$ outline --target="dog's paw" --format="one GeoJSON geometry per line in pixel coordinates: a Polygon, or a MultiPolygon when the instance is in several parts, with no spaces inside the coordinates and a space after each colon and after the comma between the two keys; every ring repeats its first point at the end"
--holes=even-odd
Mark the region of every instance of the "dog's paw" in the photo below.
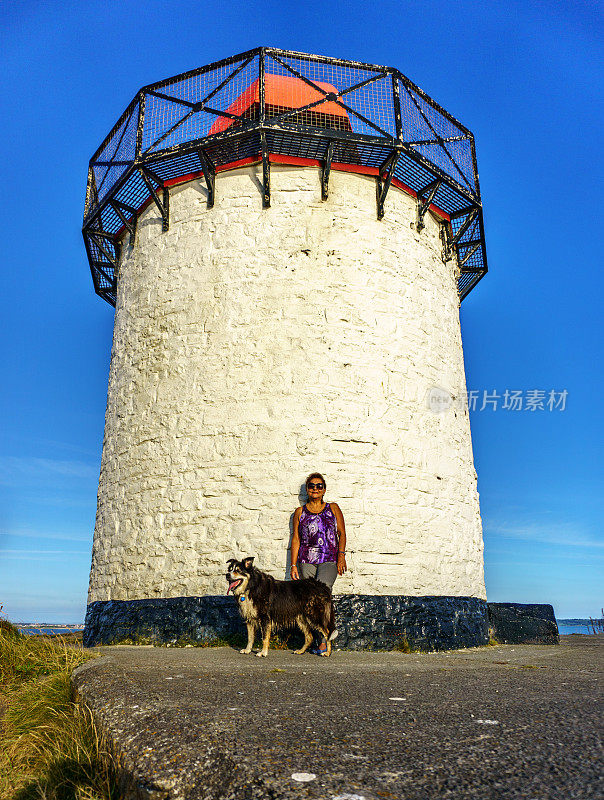
{"type": "Polygon", "coordinates": [[[267,657],[268,654],[264,652],[261,651],[255,654],[257,655],[255,656],[260,657],[267,657]]]}
{"type": "Polygon", "coordinates": [[[244,648],[239,651],[241,655],[242,654],[249,654],[251,651],[251,649],[244,648]]]}
{"type": "Polygon", "coordinates": [[[302,649],[300,649],[293,651],[294,654],[299,655],[303,654],[306,652],[306,648],[302,649]]]}

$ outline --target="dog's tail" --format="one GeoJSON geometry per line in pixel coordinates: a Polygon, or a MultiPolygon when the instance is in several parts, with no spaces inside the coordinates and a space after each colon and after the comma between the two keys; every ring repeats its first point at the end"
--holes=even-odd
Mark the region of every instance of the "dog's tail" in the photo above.
{"type": "Polygon", "coordinates": [[[331,641],[335,640],[338,635],[338,631],[336,627],[335,614],[333,606],[333,601],[330,604],[330,611],[329,618],[327,626],[328,636],[328,640],[331,641]]]}

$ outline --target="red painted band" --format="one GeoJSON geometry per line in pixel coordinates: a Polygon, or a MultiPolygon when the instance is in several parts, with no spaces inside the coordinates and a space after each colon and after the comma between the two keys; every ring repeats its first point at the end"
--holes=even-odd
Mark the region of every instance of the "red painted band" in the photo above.
{"type": "MultiPolygon", "coordinates": [[[[274,164],[321,167],[320,160],[302,158],[270,153],[269,162],[274,164]]],[[[359,165],[336,162],[331,165],[331,170],[378,177],[379,172],[378,168],[359,165]]],[[[216,167],[216,172],[230,171],[241,167],[260,163],[262,159],[260,154],[253,156],[227,163],[216,167]]],[[[203,171],[198,171],[165,181],[163,185],[167,188],[203,177],[203,171]]],[[[392,185],[417,199],[417,193],[397,178],[392,178],[392,185]]],[[[450,222],[449,214],[432,203],[429,208],[433,213],[446,221],[450,222]]],[[[137,210],[137,216],[147,207],[152,198],[148,197],[137,210]]],[[[126,229],[123,225],[116,234],[114,238],[119,238],[126,229]]]]}

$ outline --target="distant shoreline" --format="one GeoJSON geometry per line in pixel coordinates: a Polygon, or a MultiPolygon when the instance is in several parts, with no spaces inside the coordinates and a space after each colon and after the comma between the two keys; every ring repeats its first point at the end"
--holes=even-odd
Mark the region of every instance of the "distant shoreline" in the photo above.
{"type": "MultiPolygon", "coordinates": [[[[28,631],[40,629],[47,629],[73,631],[78,631],[83,630],[85,626],[83,622],[71,624],[67,623],[33,622],[12,622],[20,630],[28,631]]],[[[557,625],[570,626],[580,626],[591,627],[593,621],[589,618],[556,618],[557,625]]]]}
{"type": "Polygon", "coordinates": [[[19,631],[33,631],[45,629],[45,630],[68,631],[82,631],[85,627],[83,623],[77,624],[57,624],[42,622],[38,623],[12,623],[19,631]]]}
{"type": "MultiPolygon", "coordinates": [[[[84,628],[84,623],[52,623],[43,621],[41,622],[12,622],[16,627],[23,628],[40,628],[38,627],[51,628],[82,629],[84,628]]],[[[570,625],[587,625],[591,624],[591,618],[556,618],[556,622],[559,624],[570,625]]]]}
{"type": "Polygon", "coordinates": [[[591,618],[571,618],[567,619],[556,619],[556,623],[564,625],[583,625],[590,626],[592,622],[591,618]]]}

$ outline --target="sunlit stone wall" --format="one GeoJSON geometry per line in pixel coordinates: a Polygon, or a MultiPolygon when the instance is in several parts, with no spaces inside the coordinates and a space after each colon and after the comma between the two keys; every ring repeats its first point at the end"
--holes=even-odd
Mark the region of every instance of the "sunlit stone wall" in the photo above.
{"type": "Polygon", "coordinates": [[[291,520],[307,473],[317,470],[326,474],[328,499],[340,503],[348,529],[348,574],[335,582],[334,593],[485,596],[482,535],[468,415],[463,402],[437,414],[427,406],[428,392],[438,386],[458,399],[466,392],[454,262],[443,263],[438,219],[428,214],[421,235],[415,230],[416,200],[396,188],[389,190],[384,220],[376,220],[375,178],[331,171],[329,200],[321,202],[318,169],[272,166],[270,209],[261,209],[260,167],[247,167],[217,175],[215,207],[208,210],[203,183],[192,181],[170,191],[170,230],[164,233],[153,204],[141,215],[134,247],[125,246],[119,276],[89,601],[225,593],[225,562],[230,556],[256,555],[257,565],[282,578],[287,573],[291,520]]]}

